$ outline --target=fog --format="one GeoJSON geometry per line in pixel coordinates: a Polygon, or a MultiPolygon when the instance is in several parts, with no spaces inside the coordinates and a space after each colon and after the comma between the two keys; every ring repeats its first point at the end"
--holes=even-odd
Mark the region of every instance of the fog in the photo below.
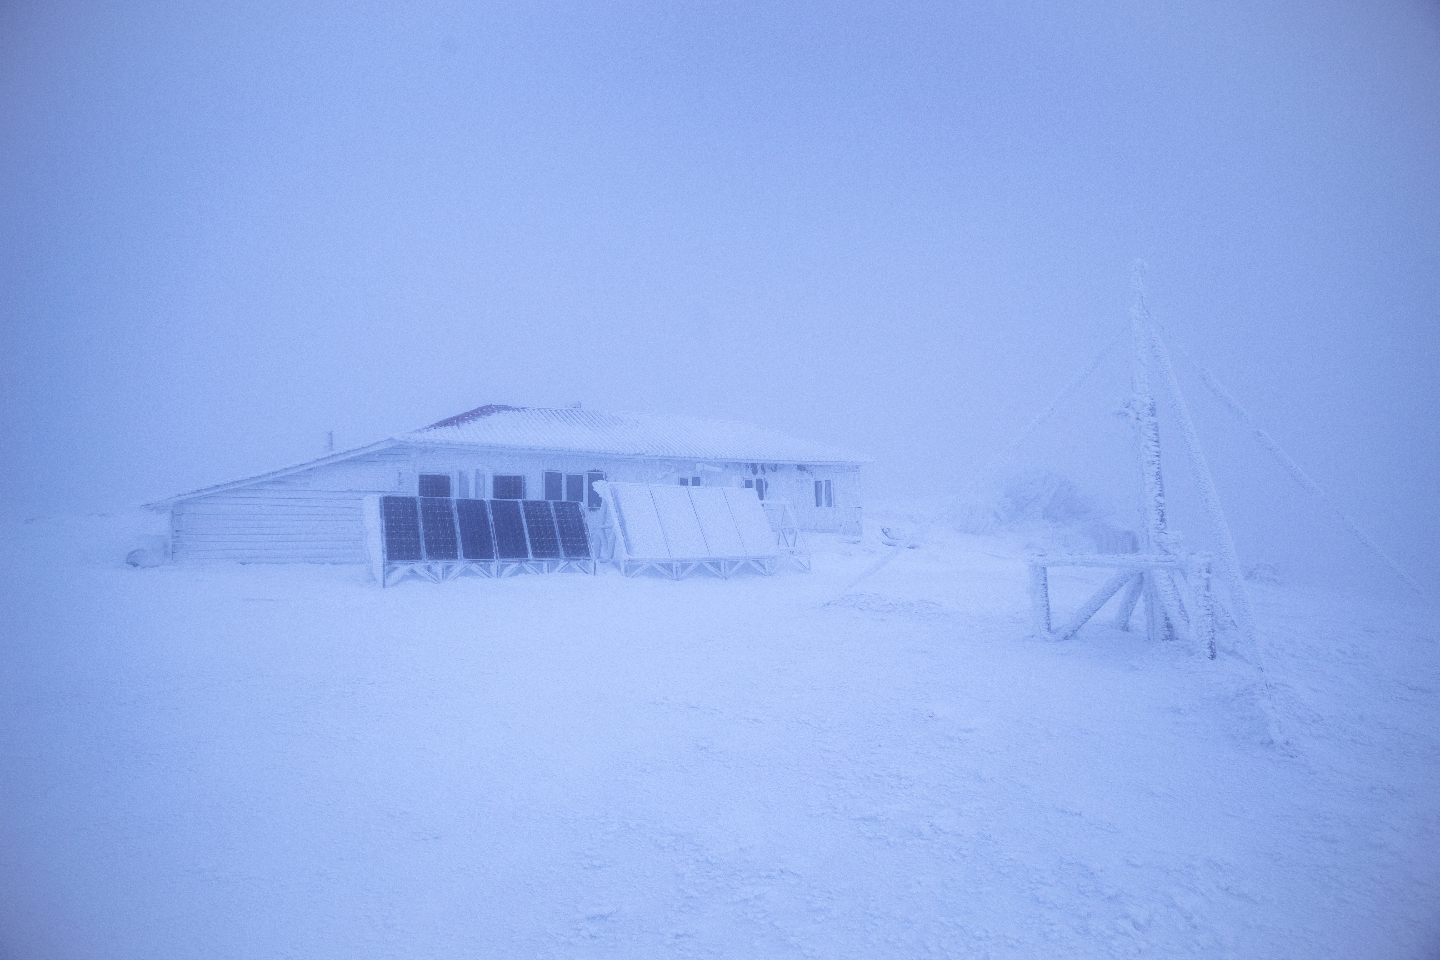
{"type": "MultiPolygon", "coordinates": [[[[10,3],[0,10],[0,382],[5,511],[30,516],[126,506],[317,456],[331,430],[339,447],[357,446],[485,403],[546,404],[751,420],[870,454],[869,499],[948,496],[1043,407],[1126,318],[1131,261],[1147,261],[1150,309],[1386,549],[1435,584],[1440,397],[1440,7],[1384,0],[1376,3],[1200,4],[813,5],[127,4],[10,3]]],[[[1238,474],[1220,485],[1241,516],[1263,516],[1296,494],[1280,475],[1253,484],[1238,474]]],[[[1210,437],[1240,435],[1239,425],[1196,407],[1210,437]]]]}

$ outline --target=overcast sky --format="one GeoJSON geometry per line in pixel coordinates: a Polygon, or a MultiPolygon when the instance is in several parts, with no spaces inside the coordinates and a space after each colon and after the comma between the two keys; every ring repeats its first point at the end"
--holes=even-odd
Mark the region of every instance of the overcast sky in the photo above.
{"type": "Polygon", "coordinates": [[[876,458],[870,495],[951,489],[1040,409],[1126,316],[1131,260],[1148,260],[1152,308],[1340,501],[1402,559],[1419,559],[1440,534],[1435,475],[1440,459],[1440,7],[1435,2],[874,4],[71,3],[15,1],[0,7],[0,451],[7,508],[29,514],[130,504],[318,456],[328,429],[343,447],[372,441],[485,403],[556,404],[744,419],[865,450],[876,458]]]}

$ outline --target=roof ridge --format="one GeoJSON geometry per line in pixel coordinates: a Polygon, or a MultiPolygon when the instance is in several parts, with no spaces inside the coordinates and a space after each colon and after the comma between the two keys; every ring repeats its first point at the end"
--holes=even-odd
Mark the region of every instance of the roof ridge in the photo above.
{"type": "Polygon", "coordinates": [[[684,413],[610,412],[572,407],[523,407],[489,404],[396,437],[400,441],[477,444],[516,448],[583,451],[593,454],[735,460],[742,462],[796,462],[863,463],[870,459],[848,450],[799,438],[777,427],[732,419],[721,420],[684,413]]]}
{"type": "Polygon", "coordinates": [[[499,412],[524,410],[528,408],[501,404],[487,404],[442,420],[420,428],[413,432],[419,432],[438,428],[458,425],[489,416],[499,412]]]}

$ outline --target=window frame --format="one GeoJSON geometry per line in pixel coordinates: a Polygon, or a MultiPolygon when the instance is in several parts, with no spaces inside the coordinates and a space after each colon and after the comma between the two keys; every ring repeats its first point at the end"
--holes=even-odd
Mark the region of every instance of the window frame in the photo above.
{"type": "Polygon", "coordinates": [[[545,470],[542,474],[542,485],[543,499],[553,502],[564,500],[565,486],[565,475],[563,471],[545,470]],[[555,496],[551,495],[552,477],[555,485],[555,496]]]}
{"type": "Polygon", "coordinates": [[[526,500],[527,487],[525,474],[509,475],[493,474],[491,478],[491,499],[502,500],[526,500]],[[496,486],[497,482],[502,481],[518,480],[519,495],[512,497],[499,495],[496,486]]]}
{"type": "Polygon", "coordinates": [[[417,477],[417,495],[423,497],[430,497],[453,498],[453,479],[450,474],[428,473],[419,473],[417,477]],[[433,488],[434,482],[443,480],[445,491],[442,495],[432,492],[425,492],[426,482],[430,481],[433,488]]]}

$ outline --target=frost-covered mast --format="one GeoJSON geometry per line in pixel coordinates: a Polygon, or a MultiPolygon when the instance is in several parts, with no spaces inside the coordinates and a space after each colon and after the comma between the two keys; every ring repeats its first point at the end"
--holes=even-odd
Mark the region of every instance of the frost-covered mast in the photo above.
{"type": "Polygon", "coordinates": [[[1134,425],[1141,494],[1140,503],[1141,527],[1137,553],[1078,556],[1036,556],[1031,560],[1031,604],[1036,633],[1066,639],[1088,622],[1110,599],[1123,590],[1114,625],[1126,630],[1142,597],[1145,602],[1147,636],[1152,639],[1175,639],[1182,631],[1200,643],[1211,658],[1215,656],[1213,602],[1209,556],[1181,553],[1167,526],[1165,488],[1158,406],[1151,375],[1157,372],[1183,430],[1192,476],[1200,490],[1212,532],[1222,547],[1230,590],[1242,631],[1250,637],[1248,606],[1233,558],[1233,546],[1216,498],[1213,484],[1163,346],[1145,307],[1142,265],[1137,263],[1133,279],[1134,299],[1128,324],[1132,349],[1132,394],[1127,407],[1134,425]],[[1065,625],[1052,632],[1047,569],[1058,566],[1110,567],[1117,571],[1065,625]]]}
{"type": "MultiPolygon", "coordinates": [[[[1142,554],[1167,555],[1172,552],[1167,526],[1164,482],[1157,405],[1150,379],[1150,346],[1146,322],[1142,267],[1137,262],[1132,275],[1134,301],[1131,307],[1129,325],[1132,344],[1132,395],[1128,407],[1134,426],[1141,480],[1141,550],[1142,554]]],[[[1132,612],[1143,589],[1146,598],[1147,632],[1152,637],[1174,638],[1174,628],[1165,607],[1160,601],[1158,577],[1142,575],[1135,577],[1134,586],[1123,599],[1117,625],[1126,630],[1132,612]]],[[[1166,586],[1173,590],[1173,581],[1166,575],[1166,586]]]]}

